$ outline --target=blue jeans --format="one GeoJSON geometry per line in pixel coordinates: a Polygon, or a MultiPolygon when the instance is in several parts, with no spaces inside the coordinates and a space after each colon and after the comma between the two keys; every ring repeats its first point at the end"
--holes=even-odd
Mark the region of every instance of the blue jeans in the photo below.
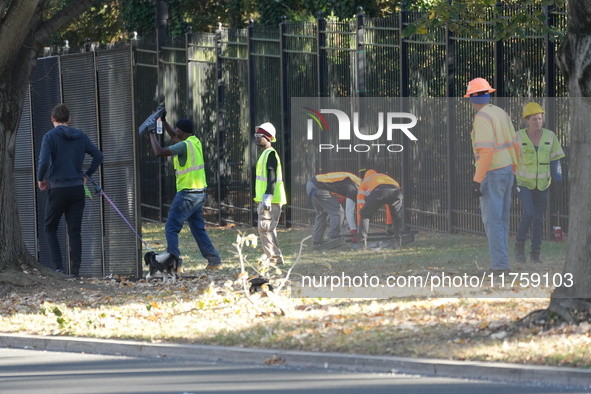
{"type": "Polygon", "coordinates": [[[483,222],[489,244],[490,262],[490,266],[492,270],[509,269],[510,263],[508,250],[509,222],[511,202],[511,192],[514,180],[514,176],[511,165],[496,170],[488,171],[485,178],[481,184],[481,193],[484,194],[480,198],[481,210],[483,222]]]}
{"type": "Polygon", "coordinates": [[[176,194],[171,206],[165,228],[166,239],[168,244],[167,251],[175,256],[180,257],[180,251],[178,245],[178,235],[187,220],[192,234],[198,246],[202,256],[213,266],[222,262],[217,251],[213,245],[205,229],[205,223],[202,214],[202,210],[206,196],[206,192],[198,193],[192,193],[181,191],[176,194]]]}
{"type": "Polygon", "coordinates": [[[531,250],[539,252],[541,248],[543,224],[543,218],[546,206],[548,195],[548,189],[541,191],[537,189],[531,190],[523,186],[517,186],[517,195],[520,201],[523,212],[518,227],[517,238],[517,242],[525,242],[531,230],[531,250]]]}

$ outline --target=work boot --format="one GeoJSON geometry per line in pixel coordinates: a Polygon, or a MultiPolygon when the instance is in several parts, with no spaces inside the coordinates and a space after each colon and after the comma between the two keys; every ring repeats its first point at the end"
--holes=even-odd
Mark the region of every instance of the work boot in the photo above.
{"type": "Polygon", "coordinates": [[[541,259],[540,258],[540,251],[538,250],[536,251],[532,250],[530,254],[530,256],[531,262],[537,264],[542,263],[541,259]]]}
{"type": "MultiPolygon", "coordinates": [[[[516,242],[515,245],[514,255],[517,262],[521,263],[525,263],[526,261],[526,257],[524,249],[525,243],[523,242],[516,242]]],[[[538,258],[539,256],[539,251],[538,253],[538,258]]]]}
{"type": "Polygon", "coordinates": [[[217,262],[209,261],[207,266],[206,267],[207,270],[221,270],[223,267],[221,262],[217,262]]]}

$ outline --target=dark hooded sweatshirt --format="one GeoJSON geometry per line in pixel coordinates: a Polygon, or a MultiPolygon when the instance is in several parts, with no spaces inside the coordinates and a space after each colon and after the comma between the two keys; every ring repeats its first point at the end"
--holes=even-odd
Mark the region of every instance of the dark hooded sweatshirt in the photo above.
{"type": "Polygon", "coordinates": [[[50,188],[58,188],[82,185],[84,175],[92,176],[102,162],[103,158],[103,154],[90,140],[87,135],[80,130],[63,125],[59,125],[45,134],[42,140],[42,144],[37,173],[37,181],[50,180],[50,188]],[[86,152],[92,157],[92,162],[86,172],[83,171],[83,164],[86,152]]]}

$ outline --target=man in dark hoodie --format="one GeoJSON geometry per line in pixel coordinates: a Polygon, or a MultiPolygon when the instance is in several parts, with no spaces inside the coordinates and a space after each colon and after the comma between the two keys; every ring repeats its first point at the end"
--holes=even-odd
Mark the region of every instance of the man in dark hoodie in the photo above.
{"type": "Polygon", "coordinates": [[[82,250],[81,239],[81,230],[85,198],[84,184],[87,176],[91,177],[103,161],[103,154],[82,131],[68,126],[70,119],[70,113],[68,107],[64,104],[59,104],[52,109],[51,120],[55,128],[46,133],[43,137],[37,172],[38,187],[42,190],[49,189],[46,209],[45,230],[54,268],[57,272],[65,272],[62,263],[62,257],[57,232],[61,216],[65,213],[70,250],[71,267],[70,276],[79,277],[82,250]],[[88,153],[93,159],[88,169],[84,173],[83,168],[84,157],[88,153]]]}

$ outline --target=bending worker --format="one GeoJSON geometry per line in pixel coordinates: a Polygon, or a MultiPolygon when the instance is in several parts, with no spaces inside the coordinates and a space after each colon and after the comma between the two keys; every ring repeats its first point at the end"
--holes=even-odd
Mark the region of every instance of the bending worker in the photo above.
{"type": "Polygon", "coordinates": [[[319,174],[314,177],[307,183],[306,191],[316,213],[313,234],[313,249],[317,249],[324,241],[324,235],[326,228],[327,217],[330,225],[327,236],[327,247],[329,242],[335,243],[335,247],[345,242],[340,242],[340,227],[343,216],[343,209],[341,204],[344,200],[345,204],[344,215],[346,219],[353,237],[352,241],[356,243],[357,228],[355,218],[355,201],[357,194],[357,190],[361,182],[360,177],[348,172],[330,172],[332,173],[319,174]]]}
{"type": "Polygon", "coordinates": [[[399,183],[389,176],[384,174],[379,173],[371,169],[366,171],[363,181],[360,185],[357,196],[357,203],[358,219],[360,230],[361,247],[367,248],[367,235],[369,231],[369,221],[371,217],[382,205],[386,205],[386,221],[387,225],[386,230],[388,235],[399,238],[402,225],[403,203],[403,197],[399,183]]]}
{"type": "Polygon", "coordinates": [[[521,149],[516,176],[517,188],[517,195],[520,201],[523,212],[519,223],[515,247],[515,257],[518,262],[526,262],[524,246],[529,234],[531,234],[531,247],[530,258],[533,263],[539,263],[542,238],[543,217],[548,197],[549,186],[553,180],[558,182],[562,181],[562,174],[559,159],[565,156],[557,137],[552,131],[542,128],[544,110],[540,105],[534,102],[530,102],[523,107],[523,115],[527,128],[518,131],[517,136],[521,149]]]}

